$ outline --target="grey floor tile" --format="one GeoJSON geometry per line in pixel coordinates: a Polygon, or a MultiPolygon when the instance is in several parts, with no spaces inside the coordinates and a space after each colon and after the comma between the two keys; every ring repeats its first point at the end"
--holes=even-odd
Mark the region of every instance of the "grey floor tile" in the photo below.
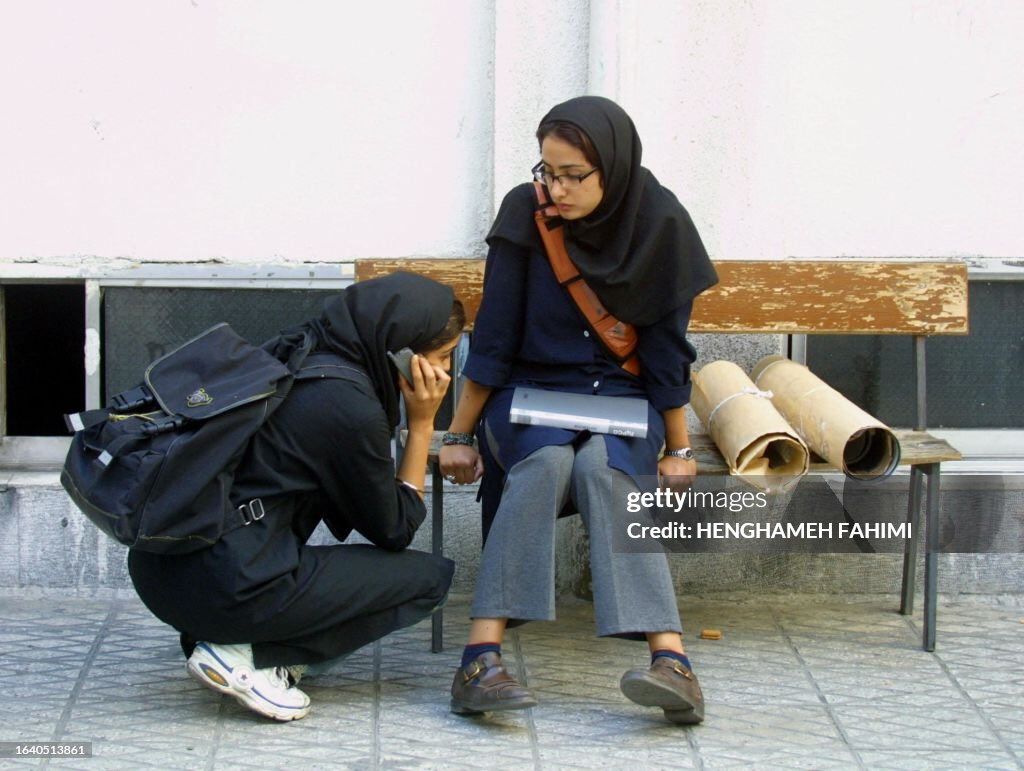
{"type": "Polygon", "coordinates": [[[685,744],[677,750],[642,747],[592,749],[588,752],[566,749],[542,748],[539,759],[541,768],[550,769],[575,768],[586,769],[600,768],[605,769],[691,769],[700,767],[698,759],[685,744]]]}
{"type": "Polygon", "coordinates": [[[997,747],[998,743],[991,730],[973,710],[966,708],[942,711],[931,708],[897,707],[868,703],[860,705],[839,705],[832,710],[853,746],[864,749],[911,750],[925,752],[964,751],[981,747],[997,747]]]}
{"type": "Polygon", "coordinates": [[[1019,707],[1000,707],[982,707],[981,711],[984,719],[988,722],[1009,751],[1013,752],[1024,767],[1024,711],[1019,707]]]}
{"type": "Polygon", "coordinates": [[[861,755],[866,766],[870,769],[908,771],[963,771],[963,769],[1019,769],[1020,767],[1011,757],[997,751],[955,752],[905,751],[882,751],[868,750],[861,755]]]}
{"type": "MultiPolygon", "coordinates": [[[[91,765],[83,763],[84,768],[121,769],[127,770],[132,768],[201,769],[206,768],[211,748],[202,746],[190,748],[172,740],[160,742],[153,742],[124,745],[107,744],[98,746],[94,742],[94,756],[91,760],[91,765]]],[[[62,764],[53,764],[55,768],[64,768],[62,764]]]]}
{"type": "MultiPolygon", "coordinates": [[[[67,759],[60,760],[58,766],[57,761],[51,761],[49,768],[73,771],[87,771],[91,768],[95,771],[97,762],[95,758],[82,758],[77,760],[67,759]]],[[[30,760],[4,759],[0,761],[0,770],[11,768],[42,768],[44,761],[36,759],[30,760]]]]}
{"type": "Polygon", "coordinates": [[[880,708],[909,709],[922,708],[941,709],[951,712],[971,709],[970,702],[947,681],[936,677],[916,679],[910,676],[888,676],[865,673],[861,678],[837,676],[833,673],[816,673],[816,679],[820,690],[827,702],[835,707],[864,705],[869,706],[876,705],[880,708]]]}
{"type": "Polygon", "coordinates": [[[804,673],[800,671],[759,673],[755,670],[740,670],[718,676],[702,669],[699,673],[706,702],[712,708],[722,705],[732,707],[748,707],[773,706],[780,709],[796,706],[817,706],[820,702],[820,698],[805,681],[804,673]]]}
{"type": "Polygon", "coordinates": [[[32,741],[49,740],[58,724],[67,702],[66,698],[50,700],[29,696],[17,700],[22,703],[21,709],[7,708],[0,713],[0,741],[32,741]]]}
{"type": "Polygon", "coordinates": [[[687,728],[669,724],[659,709],[638,706],[620,696],[617,703],[605,705],[564,703],[544,703],[534,709],[534,720],[538,734],[538,741],[541,747],[574,747],[580,750],[634,749],[639,746],[645,749],[673,749],[687,744],[687,728]]]}
{"type": "Polygon", "coordinates": [[[496,758],[503,758],[502,763],[533,763],[528,714],[521,713],[494,713],[484,716],[463,717],[449,713],[447,700],[435,699],[433,703],[398,706],[383,704],[379,720],[378,735],[380,758],[392,763],[408,763],[417,759],[424,764],[447,763],[476,768],[493,767],[496,758]]]}
{"type": "Polygon", "coordinates": [[[414,748],[388,747],[383,750],[380,759],[380,767],[392,769],[412,768],[449,769],[479,769],[487,771],[497,768],[506,769],[535,769],[535,761],[530,753],[517,753],[506,750],[497,750],[486,747],[477,747],[475,752],[460,752],[434,746],[430,746],[422,749],[414,748]]]}
{"type": "Polygon", "coordinates": [[[698,729],[696,735],[702,750],[743,746],[776,746],[780,750],[790,750],[805,747],[813,748],[825,745],[842,745],[842,736],[824,706],[813,707],[788,707],[784,709],[777,709],[771,706],[754,707],[750,706],[715,705],[709,709],[705,722],[698,729]]]}
{"type": "Polygon", "coordinates": [[[703,767],[714,771],[733,769],[830,769],[854,769],[860,767],[852,755],[847,755],[842,749],[824,745],[816,750],[781,750],[776,747],[764,747],[753,745],[730,748],[702,751],[703,767]]]}
{"type": "Polygon", "coordinates": [[[985,672],[975,669],[967,671],[960,669],[952,669],[951,674],[971,700],[982,706],[990,705],[995,706],[1015,707],[1024,712],[1024,678],[1019,671],[1011,673],[1003,672],[985,672]]]}
{"type": "Polygon", "coordinates": [[[682,604],[688,650],[708,698],[707,722],[697,727],[671,726],[659,712],[629,703],[617,689],[623,671],[647,662],[643,643],[595,638],[591,605],[574,600],[561,604],[558,623],[530,623],[508,636],[505,660],[535,689],[541,705],[531,710],[464,719],[448,712],[448,690],[468,627],[465,601],[453,601],[446,615],[446,652],[429,653],[429,622],[390,636],[378,653],[373,645],[356,652],[332,673],[302,681],[314,704],[308,719],[283,725],[261,719],[232,700],[203,688],[187,677],[175,633],[153,618],[138,601],[101,602],[0,600],[0,675],[10,698],[0,703],[0,739],[47,740],[60,725],[63,737],[93,740],[97,758],[80,760],[79,767],[92,769],[185,768],[245,769],[394,768],[855,768],[1022,767],[1024,740],[1024,611],[962,601],[940,609],[939,645],[934,655],[920,651],[919,619],[910,621],[893,612],[894,600],[771,597],[770,601],[696,598],[682,604]],[[723,639],[709,642],[695,636],[703,626],[723,630],[723,639]]]}

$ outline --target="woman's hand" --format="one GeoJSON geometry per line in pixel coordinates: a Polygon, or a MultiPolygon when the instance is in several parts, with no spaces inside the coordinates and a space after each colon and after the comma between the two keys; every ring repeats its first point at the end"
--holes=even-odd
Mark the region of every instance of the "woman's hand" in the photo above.
{"type": "Polygon", "coordinates": [[[697,464],[695,460],[687,460],[671,456],[662,457],[658,464],[659,486],[668,488],[681,493],[690,487],[695,480],[697,473],[697,464]]]}
{"type": "Polygon", "coordinates": [[[398,384],[405,400],[408,427],[410,431],[432,432],[435,416],[442,402],[451,380],[450,376],[441,368],[430,364],[424,356],[414,354],[410,363],[413,379],[411,386],[402,375],[398,375],[398,384]]]}
{"type": "Polygon", "coordinates": [[[449,445],[441,448],[439,455],[439,463],[442,475],[450,481],[459,484],[469,484],[478,480],[483,474],[483,462],[479,452],[473,447],[466,445],[449,445]]]}

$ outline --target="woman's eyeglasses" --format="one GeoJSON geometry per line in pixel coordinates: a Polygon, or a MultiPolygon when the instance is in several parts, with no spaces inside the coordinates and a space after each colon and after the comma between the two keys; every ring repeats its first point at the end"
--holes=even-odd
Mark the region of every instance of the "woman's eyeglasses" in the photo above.
{"type": "Polygon", "coordinates": [[[577,187],[587,178],[599,170],[596,167],[585,173],[581,174],[566,174],[556,175],[544,169],[543,162],[539,162],[531,171],[535,180],[541,182],[549,187],[556,181],[565,189],[571,189],[577,187]]]}

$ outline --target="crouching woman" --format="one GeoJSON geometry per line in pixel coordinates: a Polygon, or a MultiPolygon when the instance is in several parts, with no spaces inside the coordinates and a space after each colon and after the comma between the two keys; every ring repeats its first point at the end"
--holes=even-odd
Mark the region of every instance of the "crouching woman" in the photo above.
{"type": "Polygon", "coordinates": [[[465,323],[464,311],[450,288],[418,276],[401,273],[353,285],[326,302],[323,316],[305,325],[317,338],[314,356],[335,369],[333,377],[297,380],[289,396],[254,437],[238,469],[231,495],[233,505],[260,498],[265,516],[231,532],[207,550],[181,555],[163,555],[131,551],[128,568],[139,597],[156,616],[180,632],[189,674],[208,688],[233,696],[246,707],[273,720],[293,720],[306,716],[311,700],[297,686],[299,677],[394,631],[422,620],[444,603],[455,566],[447,559],[407,548],[424,518],[424,472],[434,417],[449,385],[450,356],[465,323]],[[396,477],[389,441],[399,417],[399,395],[405,400],[409,439],[396,477]],[[321,520],[340,542],[356,530],[371,544],[311,545],[307,542],[321,520]],[[386,352],[412,348],[411,383],[397,373],[386,352]]]}

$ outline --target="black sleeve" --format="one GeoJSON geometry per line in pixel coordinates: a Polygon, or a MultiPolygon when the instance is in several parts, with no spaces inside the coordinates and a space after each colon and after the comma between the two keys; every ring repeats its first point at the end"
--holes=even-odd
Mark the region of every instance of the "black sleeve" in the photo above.
{"type": "Polygon", "coordinates": [[[506,383],[522,341],[524,311],[526,304],[526,273],[529,254],[525,248],[499,238],[492,240],[486,260],[481,304],[475,320],[470,352],[461,373],[482,386],[497,388],[506,383]]]}
{"type": "Polygon", "coordinates": [[[304,388],[315,388],[317,408],[308,426],[313,436],[307,437],[308,461],[316,476],[325,502],[324,520],[334,534],[342,539],[351,527],[380,548],[397,551],[408,546],[426,515],[425,505],[416,492],[396,481],[391,449],[391,434],[384,411],[376,397],[345,381],[315,381],[304,388]]]}
{"type": "Polygon", "coordinates": [[[696,360],[696,351],[687,339],[687,331],[693,303],[689,302],[670,312],[650,326],[638,328],[638,339],[637,352],[648,397],[653,407],[660,412],[685,405],[689,402],[691,393],[690,365],[696,360]]]}

